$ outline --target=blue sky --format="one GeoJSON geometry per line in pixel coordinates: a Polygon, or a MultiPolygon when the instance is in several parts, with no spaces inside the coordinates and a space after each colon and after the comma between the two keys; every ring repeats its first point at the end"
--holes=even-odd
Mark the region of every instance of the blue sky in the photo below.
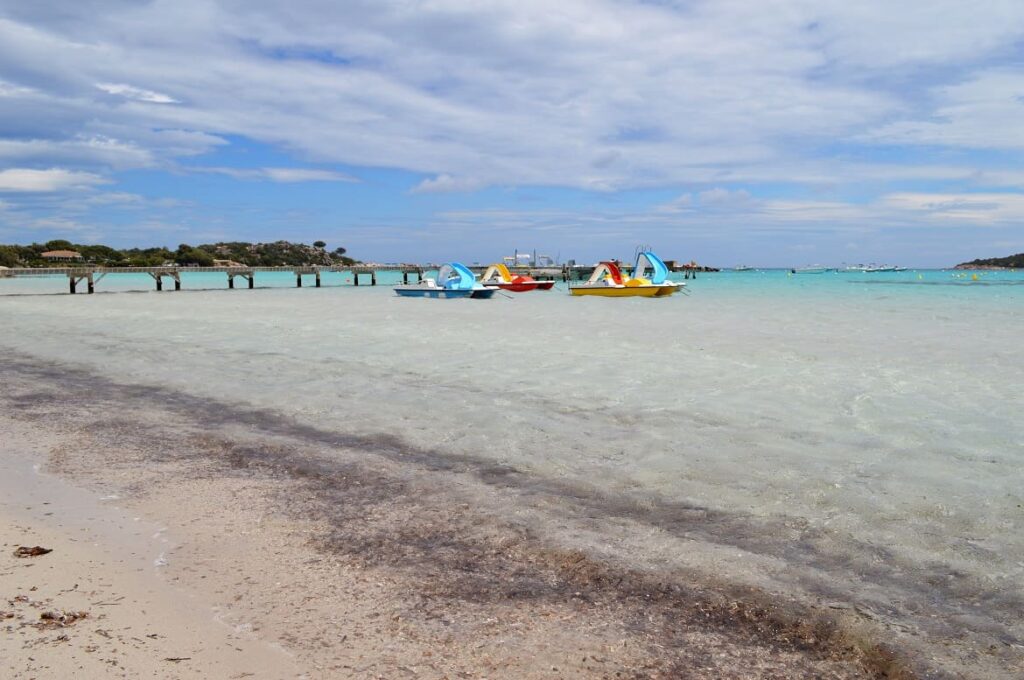
{"type": "Polygon", "coordinates": [[[1024,250],[1024,2],[777,2],[630,2],[625,0],[366,2],[233,0],[0,2],[0,243],[59,239],[136,246],[235,240],[324,240],[366,261],[494,260],[519,248],[585,261],[631,254],[638,243],[650,244],[663,256],[725,266],[890,261],[912,266],[937,266],[1024,250]]]}

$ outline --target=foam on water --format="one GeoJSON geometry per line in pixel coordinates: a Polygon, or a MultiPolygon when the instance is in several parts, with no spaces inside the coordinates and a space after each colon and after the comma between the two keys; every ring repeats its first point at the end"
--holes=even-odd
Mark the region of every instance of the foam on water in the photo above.
{"type": "MultiPolygon", "coordinates": [[[[829,539],[826,547],[787,543],[779,537],[721,537],[722,541],[771,555],[792,583],[804,583],[808,574],[865,579],[900,601],[894,608],[987,603],[979,615],[1019,644],[1023,633],[1011,613],[1024,582],[1024,420],[1024,369],[1024,276],[985,271],[976,282],[949,272],[799,275],[776,272],[706,274],[689,283],[693,295],[659,299],[571,298],[562,290],[481,301],[400,299],[385,286],[292,289],[293,276],[257,275],[258,284],[281,284],[270,290],[225,290],[219,275],[208,290],[125,295],[2,295],[63,290],[63,280],[0,281],[0,347],[46,360],[72,363],[113,378],[274,409],[301,422],[343,433],[397,435],[411,445],[489,460],[547,478],[653,499],[654,504],[684,503],[755,520],[797,521],[829,539]],[[852,565],[853,554],[871,553],[866,565],[852,565]]],[[[717,561],[722,574],[750,568],[717,561]]],[[[98,290],[127,285],[108,276],[98,290]]]]}

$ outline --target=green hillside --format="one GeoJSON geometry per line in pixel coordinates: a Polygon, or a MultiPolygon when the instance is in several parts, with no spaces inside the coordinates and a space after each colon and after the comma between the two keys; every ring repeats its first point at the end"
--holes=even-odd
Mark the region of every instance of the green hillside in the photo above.
{"type": "Polygon", "coordinates": [[[54,240],[43,244],[19,245],[0,245],[0,267],[41,267],[53,266],[41,257],[42,253],[54,250],[73,250],[83,255],[83,264],[98,266],[160,266],[165,264],[207,266],[212,266],[215,260],[227,260],[251,266],[349,265],[358,261],[345,256],[346,249],[340,246],[329,251],[323,241],[316,241],[313,245],[299,244],[282,241],[267,243],[227,242],[194,246],[182,243],[174,250],[164,247],[117,249],[103,245],[75,244],[65,240],[54,240]]]}
{"type": "Polygon", "coordinates": [[[970,262],[958,264],[957,268],[997,267],[1004,268],[1024,268],[1024,253],[1018,253],[1018,254],[1000,258],[977,259],[970,262]]]}

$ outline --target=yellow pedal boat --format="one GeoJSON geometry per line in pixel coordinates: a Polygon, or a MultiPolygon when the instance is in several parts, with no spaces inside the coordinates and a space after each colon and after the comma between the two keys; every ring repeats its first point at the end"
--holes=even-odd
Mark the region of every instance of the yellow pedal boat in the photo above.
{"type": "Polygon", "coordinates": [[[616,263],[608,261],[600,262],[586,283],[570,286],[570,293],[575,296],[632,297],[666,297],[675,293],[685,284],[669,281],[667,266],[655,255],[647,250],[638,254],[632,277],[625,277],[616,263]],[[652,270],[650,277],[646,276],[648,268],[652,270]]]}

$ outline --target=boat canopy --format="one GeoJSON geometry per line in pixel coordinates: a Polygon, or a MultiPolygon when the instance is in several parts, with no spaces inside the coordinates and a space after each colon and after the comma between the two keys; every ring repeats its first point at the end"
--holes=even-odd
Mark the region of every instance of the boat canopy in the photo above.
{"type": "Polygon", "coordinates": [[[475,283],[475,275],[464,265],[457,262],[447,263],[440,268],[437,277],[437,282],[439,286],[449,290],[473,290],[475,283]]]}
{"type": "Polygon", "coordinates": [[[636,265],[632,274],[632,279],[645,278],[649,279],[651,283],[657,285],[664,284],[668,278],[669,270],[663,261],[651,251],[642,251],[637,256],[636,265]],[[651,277],[646,276],[646,272],[649,267],[652,271],[651,277]]]}
{"type": "Polygon", "coordinates": [[[586,284],[592,284],[601,283],[606,275],[614,285],[624,285],[622,274],[618,267],[614,262],[606,261],[602,261],[597,266],[588,280],[586,284]]]}
{"type": "Polygon", "coordinates": [[[502,263],[497,263],[489,266],[481,280],[486,281],[496,280],[503,283],[512,283],[512,276],[510,271],[506,265],[502,263]]]}

